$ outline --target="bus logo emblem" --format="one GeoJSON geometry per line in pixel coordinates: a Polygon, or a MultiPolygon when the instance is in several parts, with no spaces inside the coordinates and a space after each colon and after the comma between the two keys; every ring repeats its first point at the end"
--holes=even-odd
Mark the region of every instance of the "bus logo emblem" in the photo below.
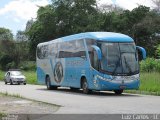
{"type": "Polygon", "coordinates": [[[62,62],[57,62],[55,66],[54,73],[54,78],[57,83],[60,83],[62,81],[63,77],[63,67],[61,63],[62,62]]]}

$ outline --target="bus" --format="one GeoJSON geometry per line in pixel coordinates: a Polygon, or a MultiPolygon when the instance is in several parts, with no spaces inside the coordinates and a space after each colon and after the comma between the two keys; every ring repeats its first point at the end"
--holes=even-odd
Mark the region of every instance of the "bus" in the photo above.
{"type": "Polygon", "coordinates": [[[108,32],[84,32],[86,33],[81,33],[59,38],[48,42],[40,43],[37,46],[36,54],[37,70],[37,75],[38,83],[46,85],[48,89],[57,89],[57,87],[69,87],[74,90],[78,89],[82,89],[83,93],[88,93],[92,91],[114,91],[115,94],[121,94],[125,90],[138,89],[140,85],[140,79],[139,74],[140,70],[139,65],[139,59],[146,59],[146,52],[144,48],[135,45],[134,40],[130,37],[126,35],[120,33],[108,32]]]}

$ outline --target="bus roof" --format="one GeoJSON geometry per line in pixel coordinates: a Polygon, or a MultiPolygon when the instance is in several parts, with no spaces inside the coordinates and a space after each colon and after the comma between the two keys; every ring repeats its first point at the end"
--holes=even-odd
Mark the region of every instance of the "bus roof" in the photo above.
{"type": "Polygon", "coordinates": [[[66,41],[70,41],[80,39],[85,39],[83,38],[88,39],[95,39],[99,41],[115,42],[133,42],[134,40],[130,37],[126,35],[120,33],[108,32],[84,32],[86,33],[82,33],[71,35],[64,37],[59,38],[51,41],[50,42],[66,41]]]}

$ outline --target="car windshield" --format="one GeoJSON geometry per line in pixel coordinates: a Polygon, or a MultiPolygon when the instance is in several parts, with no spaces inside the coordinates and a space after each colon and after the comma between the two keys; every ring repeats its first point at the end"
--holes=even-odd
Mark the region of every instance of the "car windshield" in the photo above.
{"type": "Polygon", "coordinates": [[[11,75],[14,76],[19,76],[23,74],[19,71],[11,71],[11,75]]]}
{"type": "Polygon", "coordinates": [[[135,74],[140,71],[139,70],[138,57],[137,58],[136,48],[134,43],[110,43],[100,42],[102,43],[98,43],[98,45],[100,48],[102,52],[101,69],[103,71],[109,72],[114,75],[123,74],[135,74]]]}

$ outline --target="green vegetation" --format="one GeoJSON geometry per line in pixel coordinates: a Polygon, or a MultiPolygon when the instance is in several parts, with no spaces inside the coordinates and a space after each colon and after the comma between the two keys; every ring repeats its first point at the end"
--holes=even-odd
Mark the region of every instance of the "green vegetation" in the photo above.
{"type": "Polygon", "coordinates": [[[159,60],[152,58],[148,58],[144,61],[141,61],[140,64],[141,71],[140,74],[140,82],[141,82],[139,90],[131,90],[125,92],[136,93],[145,94],[160,95],[160,60],[159,60]]]}
{"type": "Polygon", "coordinates": [[[30,55],[35,61],[35,50],[38,43],[45,42],[51,40],[68,35],[84,32],[93,31],[100,31],[117,32],[129,35],[135,40],[136,45],[144,47],[147,51],[147,54],[151,57],[155,56],[156,52],[156,47],[159,43],[160,35],[159,37],[160,31],[160,12],[145,6],[140,5],[136,8],[130,11],[124,9],[117,6],[110,5],[98,6],[96,0],[51,0],[51,4],[44,7],[39,7],[37,14],[37,19],[32,23],[30,28],[28,29],[26,33],[28,37],[29,42],[30,42],[29,46],[30,50],[30,55]]]}
{"type": "Polygon", "coordinates": [[[8,40],[0,40],[0,69],[3,70],[7,70],[11,68],[19,68],[19,64],[23,61],[28,60],[29,62],[28,43],[24,41],[20,41],[8,40]]]}
{"type": "Polygon", "coordinates": [[[6,91],[5,93],[1,92],[0,91],[0,95],[6,96],[10,96],[18,98],[22,98],[23,97],[18,94],[10,94],[6,91]]]}
{"type": "Polygon", "coordinates": [[[160,96],[160,73],[158,72],[141,72],[140,75],[140,86],[139,90],[127,90],[126,92],[132,93],[143,94],[158,95],[160,96]]]}
{"type": "MultiPolygon", "coordinates": [[[[159,57],[160,24],[160,20],[159,1],[152,0],[154,8],[150,8],[145,6],[140,5],[136,8],[130,11],[122,8],[116,5],[110,4],[112,5],[106,5],[106,4],[99,6],[96,0],[51,0],[51,4],[41,7],[40,5],[37,14],[37,19],[28,20],[26,26],[26,30],[22,31],[17,31],[16,37],[13,37],[11,30],[4,28],[0,28],[0,70],[7,70],[10,68],[17,68],[21,67],[21,62],[26,61],[36,61],[36,50],[37,44],[65,36],[78,33],[92,31],[103,31],[123,33],[132,37],[137,45],[145,48],[149,57],[159,57]]],[[[22,70],[28,70],[27,66],[22,66],[22,70]]]]}
{"type": "Polygon", "coordinates": [[[37,84],[37,80],[36,71],[23,71],[24,75],[26,76],[27,84],[37,84]]]}
{"type": "Polygon", "coordinates": [[[38,43],[44,42],[68,35],[85,32],[91,31],[102,31],[123,33],[132,37],[137,45],[145,48],[149,57],[159,57],[160,21],[160,11],[159,6],[160,0],[152,0],[154,7],[150,8],[145,6],[140,5],[132,10],[126,10],[116,5],[110,4],[104,4],[100,6],[97,0],[51,0],[50,4],[46,6],[38,6],[37,17],[36,19],[28,20],[25,31],[17,31],[16,37],[14,37],[10,29],[0,27],[0,69],[5,70],[9,68],[19,68],[20,63],[23,61],[35,61],[36,57],[36,48],[38,43]]]}
{"type": "MultiPolygon", "coordinates": [[[[30,70],[28,71],[22,71],[22,73],[26,76],[27,84],[37,84],[37,80],[36,71],[34,70],[35,71],[31,70],[30,70]]],[[[0,70],[0,80],[3,80],[4,78],[5,72],[0,70]]]]}
{"type": "Polygon", "coordinates": [[[8,116],[4,113],[0,112],[0,120],[4,117],[8,116]]]}
{"type": "Polygon", "coordinates": [[[160,45],[159,43],[156,47],[156,55],[159,60],[160,58],[160,45]]]}
{"type": "Polygon", "coordinates": [[[0,28],[0,41],[5,40],[12,40],[13,39],[13,35],[9,29],[5,28],[0,28]]]}
{"type": "Polygon", "coordinates": [[[141,77],[140,75],[141,81],[141,85],[139,90],[142,91],[155,92],[159,92],[160,94],[160,73],[156,72],[144,72],[146,73],[141,73],[141,77]]]}
{"type": "MultiPolygon", "coordinates": [[[[26,77],[27,83],[30,84],[37,84],[36,69],[36,65],[35,61],[25,61],[20,63],[18,69],[19,67],[22,71],[22,72],[26,77]]],[[[3,80],[4,78],[4,74],[5,76],[6,71],[0,70],[0,80],[3,80]]]]}
{"type": "Polygon", "coordinates": [[[24,71],[35,71],[36,69],[36,65],[35,61],[24,61],[19,64],[19,68],[24,71]]]}
{"type": "Polygon", "coordinates": [[[140,64],[141,72],[159,72],[160,74],[160,60],[159,60],[152,58],[148,58],[144,61],[141,61],[140,64]]]}
{"type": "Polygon", "coordinates": [[[0,80],[3,80],[4,79],[5,71],[0,70],[0,80]]]}

